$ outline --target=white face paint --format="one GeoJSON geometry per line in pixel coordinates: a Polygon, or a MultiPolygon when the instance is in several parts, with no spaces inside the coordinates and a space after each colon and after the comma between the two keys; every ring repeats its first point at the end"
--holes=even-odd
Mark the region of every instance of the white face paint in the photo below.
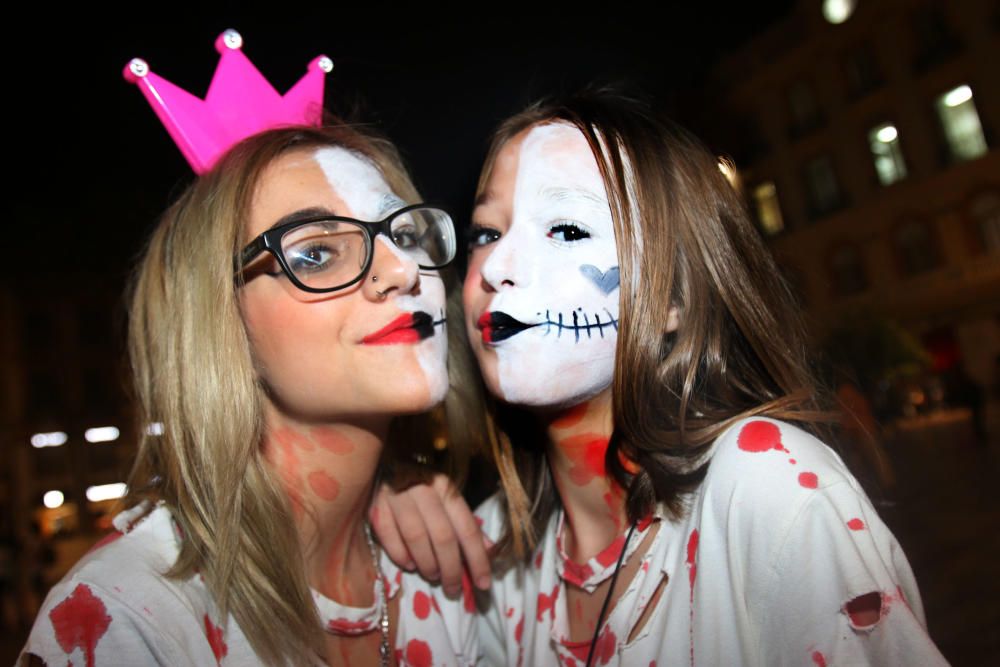
{"type": "Polygon", "coordinates": [[[615,236],[607,194],[595,159],[583,134],[575,126],[562,123],[537,126],[509,141],[500,151],[474,216],[473,245],[463,294],[470,337],[489,389],[507,402],[540,407],[565,407],[592,398],[611,385],[617,336],[619,283],[615,236]]]}
{"type": "MultiPolygon", "coordinates": [[[[335,191],[340,192],[356,218],[367,221],[378,221],[407,204],[392,191],[375,165],[361,155],[340,147],[318,149],[315,158],[335,191]]],[[[421,286],[416,294],[397,295],[395,301],[399,308],[408,312],[426,312],[434,318],[434,335],[416,346],[417,360],[427,377],[432,398],[436,403],[443,399],[448,389],[447,362],[447,338],[445,324],[445,289],[438,271],[420,269],[421,286]]],[[[379,235],[375,241],[382,244],[402,263],[414,263],[413,259],[398,249],[395,244],[383,235],[379,235]]]]}

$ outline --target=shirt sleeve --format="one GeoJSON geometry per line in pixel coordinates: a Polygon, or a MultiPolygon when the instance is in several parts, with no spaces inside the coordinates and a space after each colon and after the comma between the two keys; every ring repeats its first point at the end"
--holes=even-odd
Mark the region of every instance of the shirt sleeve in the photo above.
{"type": "Polygon", "coordinates": [[[830,485],[815,489],[807,500],[800,505],[773,563],[765,604],[760,607],[760,665],[875,665],[902,664],[914,666],[948,665],[928,634],[916,582],[902,549],[853,480],[841,479],[830,485]],[[867,615],[858,612],[862,606],[868,609],[867,615]]]}
{"type": "Polygon", "coordinates": [[[99,667],[105,665],[176,665],[185,663],[169,645],[170,640],[156,633],[154,626],[118,600],[116,596],[94,584],[73,580],[64,580],[51,591],[38,615],[18,662],[19,665],[29,665],[31,656],[36,656],[49,665],[64,665],[76,667],[99,667]]]}

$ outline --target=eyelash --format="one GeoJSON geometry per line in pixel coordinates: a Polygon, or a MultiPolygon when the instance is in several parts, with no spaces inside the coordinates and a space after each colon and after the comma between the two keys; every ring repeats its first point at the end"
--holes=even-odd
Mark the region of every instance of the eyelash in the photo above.
{"type": "Polygon", "coordinates": [[[551,226],[546,236],[564,243],[572,243],[591,238],[590,232],[575,223],[569,222],[561,222],[551,226]],[[562,233],[563,239],[556,238],[557,233],[562,233]],[[575,238],[567,238],[568,235],[575,236],[575,238]]]}

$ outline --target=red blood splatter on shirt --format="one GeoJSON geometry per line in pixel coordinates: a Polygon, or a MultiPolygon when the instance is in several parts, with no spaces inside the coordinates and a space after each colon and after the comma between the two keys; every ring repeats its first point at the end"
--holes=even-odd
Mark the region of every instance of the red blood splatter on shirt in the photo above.
{"type": "Polygon", "coordinates": [[[523,637],[524,623],[525,619],[523,613],[521,617],[515,628],[514,633],[515,641],[520,645],[522,642],[523,637]]]}
{"type": "Polygon", "coordinates": [[[122,532],[116,530],[109,533],[103,537],[91,547],[88,553],[92,553],[114,542],[123,536],[122,532]]]}
{"type": "Polygon", "coordinates": [[[687,555],[686,562],[689,568],[689,580],[691,588],[691,595],[693,599],[693,591],[697,573],[697,567],[696,560],[699,541],[699,531],[696,529],[691,532],[687,546],[687,555]]]}
{"type": "Polygon", "coordinates": [[[655,660],[650,661],[650,662],[648,667],[657,667],[657,664],[655,660]]]}
{"type": "Polygon", "coordinates": [[[653,515],[649,514],[638,522],[636,527],[637,531],[641,532],[646,530],[653,520],[653,515]]]}
{"type": "Polygon", "coordinates": [[[480,516],[474,515],[473,517],[476,523],[480,529],[482,529],[484,524],[484,520],[480,516]]]}
{"type": "Polygon", "coordinates": [[[804,472],[799,474],[798,481],[801,486],[805,488],[815,489],[818,485],[818,479],[815,473],[809,472],[804,472]]]}
{"type": "Polygon", "coordinates": [[[644,562],[643,560],[641,567],[644,572],[648,572],[650,564],[649,560],[645,560],[644,562]]]}
{"type": "Polygon", "coordinates": [[[563,560],[563,578],[568,582],[576,586],[580,586],[593,575],[593,571],[589,564],[578,564],[567,558],[563,560]]]}
{"type": "Polygon", "coordinates": [[[616,564],[625,546],[625,535],[620,535],[606,548],[596,555],[596,561],[606,568],[616,564]]]}
{"type": "Polygon", "coordinates": [[[595,664],[606,665],[614,657],[617,646],[617,638],[610,628],[606,627],[596,642],[594,650],[594,658],[595,664]]]}
{"type": "Polygon", "coordinates": [[[468,574],[463,571],[462,580],[463,603],[465,611],[472,613],[476,612],[476,603],[472,585],[468,574]]]}
{"type": "Polygon", "coordinates": [[[416,616],[420,619],[427,619],[431,610],[431,604],[429,596],[422,591],[417,591],[413,599],[413,609],[416,616]]]}
{"type": "Polygon", "coordinates": [[[561,412],[551,423],[552,427],[559,429],[564,429],[569,428],[579,423],[583,418],[587,412],[589,407],[589,403],[585,402],[567,409],[561,412]]]}
{"type": "Polygon", "coordinates": [[[320,470],[309,473],[308,478],[309,485],[315,495],[324,500],[329,501],[335,500],[339,494],[339,483],[327,473],[320,470]]]}
{"type": "Polygon", "coordinates": [[[328,630],[339,634],[354,635],[370,631],[372,628],[372,623],[369,621],[354,621],[347,619],[339,618],[330,620],[327,625],[328,630]]]}
{"type": "Polygon", "coordinates": [[[437,614],[441,616],[441,611],[436,598],[434,597],[430,597],[432,607],[437,614]]]}
{"type": "Polygon", "coordinates": [[[595,478],[603,479],[606,473],[604,461],[609,439],[593,432],[567,438],[559,443],[571,463],[569,474],[571,480],[575,485],[584,486],[595,478]]]}
{"type": "Polygon", "coordinates": [[[865,525],[863,521],[859,518],[853,518],[847,522],[847,526],[854,531],[859,531],[865,529],[865,525]]]}
{"type": "Polygon", "coordinates": [[[205,633],[217,662],[220,663],[222,658],[226,656],[228,652],[228,648],[221,628],[213,623],[206,613],[204,617],[205,633]]]}
{"type": "Polygon", "coordinates": [[[508,618],[512,618],[515,611],[514,607],[509,607],[506,612],[506,617],[508,618]]]}
{"type": "Polygon", "coordinates": [[[559,594],[560,587],[558,582],[554,587],[551,594],[539,593],[537,602],[536,621],[541,622],[546,611],[550,612],[550,617],[554,622],[555,612],[555,604],[559,594]]]}
{"type": "Polygon", "coordinates": [[[334,454],[348,454],[354,451],[355,446],[347,437],[333,429],[318,427],[311,429],[310,433],[314,441],[322,448],[334,454]]]}
{"type": "Polygon", "coordinates": [[[92,667],[95,663],[95,651],[98,643],[105,634],[113,619],[107,612],[105,604],[93,594],[89,586],[80,583],[68,597],[52,609],[49,614],[58,643],[68,655],[78,647],[83,648],[87,666],[92,667]]]}
{"type": "Polygon", "coordinates": [[[790,458],[789,461],[790,464],[794,465],[797,463],[796,459],[792,458],[790,458]]]}
{"type": "Polygon", "coordinates": [[[590,647],[590,641],[571,642],[563,639],[562,644],[571,654],[581,661],[586,661],[590,647]]]}
{"type": "Polygon", "coordinates": [[[536,569],[541,569],[542,566],[543,554],[541,550],[539,550],[535,557],[534,562],[536,569]]]}
{"type": "Polygon", "coordinates": [[[764,421],[754,421],[745,425],[738,436],[738,447],[745,451],[755,453],[777,450],[789,453],[781,441],[781,431],[775,424],[764,421]]]}
{"type": "Polygon", "coordinates": [[[814,651],[811,656],[813,663],[818,667],[826,667],[827,664],[824,655],[818,651],[814,651]]]}
{"type": "Polygon", "coordinates": [[[418,639],[411,639],[406,646],[406,662],[413,667],[431,667],[433,660],[431,649],[427,643],[418,639]]]}

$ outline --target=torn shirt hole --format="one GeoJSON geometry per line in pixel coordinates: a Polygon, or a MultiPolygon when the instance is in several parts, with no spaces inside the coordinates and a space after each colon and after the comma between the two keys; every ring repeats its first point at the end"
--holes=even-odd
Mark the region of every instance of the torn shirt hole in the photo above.
{"type": "Polygon", "coordinates": [[[876,625],[881,618],[883,603],[883,596],[881,592],[872,592],[856,597],[845,604],[844,611],[848,616],[852,628],[862,630],[869,629],[876,625]]]}

